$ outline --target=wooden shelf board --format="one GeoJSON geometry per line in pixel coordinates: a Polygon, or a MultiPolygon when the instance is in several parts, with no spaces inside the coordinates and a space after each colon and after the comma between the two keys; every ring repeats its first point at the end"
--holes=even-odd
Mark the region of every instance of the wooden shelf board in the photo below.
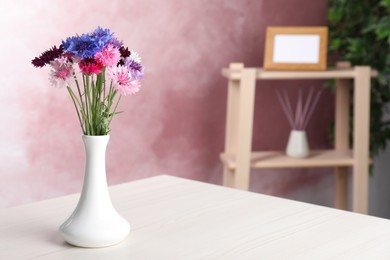
{"type": "MultiPolygon", "coordinates": [[[[341,69],[335,68],[329,68],[324,71],[268,71],[261,68],[253,68],[256,69],[256,79],[272,80],[293,79],[353,79],[355,76],[355,72],[354,68],[345,68],[341,69]]],[[[224,68],[222,71],[222,75],[229,79],[237,80],[241,80],[241,73],[242,69],[233,69],[224,68]]],[[[371,77],[377,77],[377,71],[371,69],[371,77]]]]}
{"type": "MultiPolygon", "coordinates": [[[[348,166],[352,166],[354,162],[352,151],[347,151],[345,152],[333,150],[315,150],[310,152],[310,155],[306,158],[301,159],[297,158],[293,158],[286,156],[284,152],[280,151],[272,151],[252,152],[251,157],[251,168],[295,168],[318,167],[327,167],[348,166]]],[[[233,155],[222,153],[220,156],[222,161],[231,169],[236,169],[235,155],[233,155]]]]}

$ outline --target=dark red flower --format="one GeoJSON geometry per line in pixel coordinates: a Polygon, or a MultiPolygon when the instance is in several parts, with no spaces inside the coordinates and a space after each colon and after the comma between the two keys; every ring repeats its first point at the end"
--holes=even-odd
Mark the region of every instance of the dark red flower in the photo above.
{"type": "Polygon", "coordinates": [[[39,57],[35,57],[32,61],[32,64],[36,67],[42,67],[49,63],[55,59],[60,57],[63,53],[63,48],[61,44],[58,49],[56,46],[54,46],[50,49],[42,53],[39,57]]]}
{"type": "Polygon", "coordinates": [[[103,68],[103,64],[97,61],[93,58],[85,58],[79,62],[79,67],[82,73],[85,74],[100,74],[103,68]]]}
{"type": "Polygon", "coordinates": [[[117,65],[119,66],[120,65],[124,65],[124,62],[125,58],[130,56],[131,54],[131,53],[128,49],[128,47],[124,48],[126,47],[121,46],[119,49],[119,50],[121,57],[121,58],[117,65]]]}
{"type": "Polygon", "coordinates": [[[121,56],[121,57],[125,58],[130,56],[131,54],[131,53],[128,49],[128,47],[124,48],[123,46],[119,48],[119,49],[121,56]]]}

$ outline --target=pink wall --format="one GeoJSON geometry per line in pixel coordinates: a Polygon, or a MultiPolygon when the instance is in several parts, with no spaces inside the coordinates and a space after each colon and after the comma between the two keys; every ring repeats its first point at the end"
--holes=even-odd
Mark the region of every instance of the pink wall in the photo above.
{"type": "MultiPolygon", "coordinates": [[[[68,95],[65,89],[55,89],[49,86],[47,69],[35,69],[30,64],[31,59],[50,46],[58,43],[66,36],[90,31],[98,25],[111,28],[131,49],[135,49],[142,55],[147,71],[142,90],[139,94],[122,99],[121,109],[126,112],[114,119],[109,147],[107,153],[107,166],[109,183],[113,184],[161,174],[168,174],[215,183],[222,183],[222,167],[217,155],[223,150],[226,104],[226,80],[220,76],[220,69],[235,61],[240,61],[249,66],[262,66],[265,27],[269,25],[325,25],[326,1],[297,0],[293,1],[273,0],[207,0],[185,1],[172,0],[124,1],[114,0],[108,1],[34,1],[0,1],[1,14],[0,19],[2,40],[0,44],[2,84],[0,119],[1,123],[0,206],[4,207],[53,197],[80,191],[82,181],[84,153],[77,119],[68,95]]],[[[330,179],[325,177],[326,169],[312,175],[313,170],[254,171],[251,190],[300,199],[311,198],[315,202],[325,204],[329,202],[330,179]]],[[[290,82],[264,82],[257,90],[253,149],[285,149],[289,128],[275,97],[273,87],[287,85],[295,87],[315,85],[319,86],[321,82],[294,81],[290,82]]],[[[327,127],[333,114],[331,93],[325,93],[308,130],[311,147],[318,148],[327,146],[327,127]]]]}

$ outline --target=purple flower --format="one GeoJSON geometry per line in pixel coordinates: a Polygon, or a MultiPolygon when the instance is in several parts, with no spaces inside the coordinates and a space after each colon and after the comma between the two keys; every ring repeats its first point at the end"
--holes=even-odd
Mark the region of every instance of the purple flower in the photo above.
{"type": "Polygon", "coordinates": [[[115,47],[119,49],[120,48],[123,46],[123,42],[119,40],[115,37],[114,37],[109,41],[109,45],[110,44],[115,47]]]}
{"type": "Polygon", "coordinates": [[[132,59],[130,58],[126,58],[125,61],[125,65],[129,70],[131,74],[132,78],[132,79],[136,80],[138,79],[142,79],[144,75],[144,68],[143,66],[132,59]]]}

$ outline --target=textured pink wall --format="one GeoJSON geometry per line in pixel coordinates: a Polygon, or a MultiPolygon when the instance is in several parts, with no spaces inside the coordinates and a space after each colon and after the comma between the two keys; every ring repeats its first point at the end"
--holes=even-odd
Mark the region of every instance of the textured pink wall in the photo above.
{"type": "MultiPolygon", "coordinates": [[[[220,69],[227,66],[229,62],[240,61],[249,66],[262,66],[265,27],[269,25],[321,25],[325,23],[326,1],[296,0],[292,1],[274,0],[207,0],[185,1],[174,0],[122,1],[117,0],[105,1],[19,1],[0,1],[0,30],[2,37],[0,45],[2,85],[0,118],[1,122],[0,206],[8,206],[67,194],[79,191],[82,183],[84,153],[76,116],[66,90],[49,87],[47,69],[34,69],[30,64],[31,59],[50,46],[58,43],[66,36],[89,31],[98,25],[111,28],[129,47],[136,50],[142,55],[147,71],[142,90],[139,94],[122,99],[121,109],[126,112],[114,119],[109,147],[107,153],[107,167],[109,183],[113,184],[161,174],[169,174],[221,184],[222,170],[218,155],[223,149],[226,106],[226,80],[220,76],[220,69]]],[[[324,177],[324,169],[313,175],[313,170],[254,171],[252,190],[300,199],[309,197],[320,203],[328,203],[330,179],[324,177]],[[325,192],[317,193],[318,188],[322,188],[325,192]]],[[[301,86],[320,85],[320,82],[263,82],[257,91],[254,136],[254,149],[284,149],[289,130],[287,123],[275,98],[273,87],[287,84],[295,88],[301,86]]],[[[327,126],[332,116],[331,94],[325,93],[308,132],[312,147],[323,147],[327,145],[327,126]]]]}

